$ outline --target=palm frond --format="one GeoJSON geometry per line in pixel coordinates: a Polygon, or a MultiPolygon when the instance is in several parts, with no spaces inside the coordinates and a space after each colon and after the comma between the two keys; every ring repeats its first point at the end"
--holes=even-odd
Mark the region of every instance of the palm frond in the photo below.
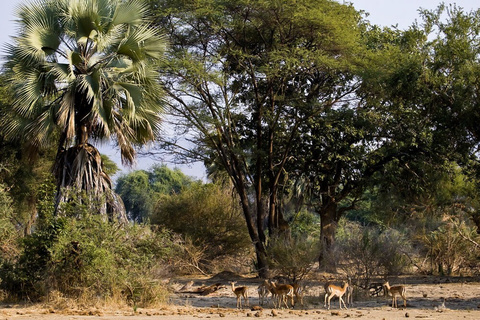
{"type": "Polygon", "coordinates": [[[116,8],[112,21],[113,25],[128,24],[133,24],[133,25],[137,24],[142,23],[145,16],[148,10],[147,4],[143,1],[133,0],[129,0],[131,1],[126,1],[119,4],[116,8]]]}
{"type": "Polygon", "coordinates": [[[22,26],[20,36],[25,40],[24,44],[31,49],[30,53],[40,57],[44,54],[50,54],[56,51],[60,44],[61,29],[57,15],[57,6],[45,6],[43,1],[36,1],[26,5],[21,5],[19,8],[18,15],[20,18],[19,24],[22,26]]]}
{"type": "Polygon", "coordinates": [[[75,124],[76,120],[75,105],[75,92],[72,90],[67,90],[65,94],[63,94],[60,105],[57,115],[57,122],[63,132],[68,140],[74,139],[76,132],[76,128],[75,124]]]}

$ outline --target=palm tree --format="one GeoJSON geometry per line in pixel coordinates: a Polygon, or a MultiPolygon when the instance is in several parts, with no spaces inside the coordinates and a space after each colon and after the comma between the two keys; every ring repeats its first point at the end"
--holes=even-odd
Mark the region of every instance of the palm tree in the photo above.
{"type": "Polygon", "coordinates": [[[16,97],[11,113],[2,116],[1,126],[6,136],[12,138],[22,138],[29,148],[36,150],[56,139],[58,147],[54,170],[58,188],[57,204],[68,199],[66,189],[85,190],[96,197],[103,196],[111,190],[110,178],[103,172],[100,154],[92,143],[113,140],[120,149],[123,163],[132,164],[135,158],[135,147],[154,140],[160,129],[163,91],[156,79],[159,65],[164,55],[166,44],[165,37],[149,23],[147,5],[141,0],[37,0],[18,9],[18,35],[13,38],[13,44],[7,45],[5,66],[16,97]]]}

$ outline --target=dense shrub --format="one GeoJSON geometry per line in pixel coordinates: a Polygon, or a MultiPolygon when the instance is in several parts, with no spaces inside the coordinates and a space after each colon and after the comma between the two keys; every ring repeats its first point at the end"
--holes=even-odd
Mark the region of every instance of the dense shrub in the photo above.
{"type": "Polygon", "coordinates": [[[162,229],[154,230],[145,225],[124,225],[108,221],[105,215],[89,214],[84,210],[91,207],[86,200],[81,203],[64,204],[69,208],[61,208],[57,217],[44,218],[38,229],[33,234],[23,238],[21,252],[17,258],[3,264],[0,270],[1,288],[11,297],[33,300],[37,300],[49,296],[52,292],[56,296],[83,300],[87,299],[90,303],[112,301],[142,306],[166,301],[168,291],[159,279],[167,277],[170,271],[167,261],[177,255],[178,246],[175,235],[162,229]]]}
{"type": "Polygon", "coordinates": [[[408,270],[411,265],[407,253],[412,253],[413,249],[412,245],[407,236],[396,230],[390,229],[381,229],[377,227],[369,226],[363,226],[358,223],[352,222],[342,219],[338,229],[336,247],[334,253],[341,268],[349,275],[362,278],[368,283],[375,276],[379,276],[398,275],[408,270]]]}
{"type": "Polygon", "coordinates": [[[50,224],[46,224],[44,228],[22,238],[21,241],[21,250],[17,259],[13,259],[4,262],[0,271],[0,276],[2,279],[1,288],[7,292],[10,297],[15,298],[21,298],[31,300],[36,300],[46,295],[48,291],[46,287],[49,270],[48,268],[52,258],[51,249],[57,239],[59,233],[65,225],[65,219],[52,220],[50,224]]]}
{"type": "Polygon", "coordinates": [[[52,257],[49,272],[51,288],[73,297],[87,297],[118,298],[142,305],[165,301],[166,290],[160,295],[156,296],[161,286],[157,279],[168,275],[168,267],[165,261],[175,255],[175,244],[171,241],[172,235],[164,230],[152,231],[148,226],[140,225],[123,226],[106,221],[101,215],[91,215],[81,219],[69,219],[51,250],[52,257]]]}
{"type": "Polygon", "coordinates": [[[271,270],[276,275],[286,277],[292,282],[302,280],[309,272],[313,267],[318,258],[319,246],[319,241],[306,234],[299,235],[290,236],[280,235],[271,237],[267,248],[268,252],[268,259],[271,270]]]}
{"type": "Polygon", "coordinates": [[[455,216],[443,215],[442,219],[438,219],[437,225],[429,224],[432,229],[425,229],[415,236],[420,239],[423,249],[424,256],[426,257],[425,261],[429,263],[429,273],[444,275],[449,275],[458,274],[463,272],[470,273],[478,269],[479,265],[479,253],[477,243],[479,236],[476,229],[477,229],[473,222],[465,215],[459,214],[455,216]]]}
{"type": "Polygon", "coordinates": [[[5,284],[5,278],[2,274],[1,270],[6,270],[11,269],[12,263],[11,263],[19,253],[19,234],[15,228],[13,217],[12,200],[8,194],[6,187],[0,183],[0,300],[4,298],[4,292],[6,291],[1,289],[5,284]]]}
{"type": "Polygon", "coordinates": [[[236,202],[230,191],[215,184],[194,183],[184,188],[181,193],[161,196],[158,202],[150,223],[168,228],[181,235],[185,238],[185,247],[184,258],[191,260],[189,264],[197,270],[210,271],[215,267],[211,262],[222,257],[240,255],[250,252],[251,246],[243,217],[237,201],[236,202]]]}
{"type": "Polygon", "coordinates": [[[8,260],[17,254],[18,247],[17,244],[18,237],[18,233],[15,228],[13,221],[13,215],[12,200],[8,194],[6,189],[4,185],[0,183],[0,266],[2,263],[2,261],[8,260]]]}

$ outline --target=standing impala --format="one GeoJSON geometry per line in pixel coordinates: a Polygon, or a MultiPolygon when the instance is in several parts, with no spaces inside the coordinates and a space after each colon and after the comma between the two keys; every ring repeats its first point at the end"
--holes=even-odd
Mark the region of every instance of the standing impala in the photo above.
{"type": "Polygon", "coordinates": [[[305,287],[305,286],[297,282],[295,282],[292,284],[293,290],[294,288],[295,303],[301,303],[299,304],[303,307],[304,306],[303,302],[303,298],[305,287]]]}
{"type": "Polygon", "coordinates": [[[259,304],[263,306],[266,301],[268,304],[268,295],[270,292],[270,286],[268,280],[265,279],[258,287],[257,289],[259,297],[259,304]]]}
{"type": "Polygon", "coordinates": [[[288,305],[288,298],[290,298],[291,304],[293,308],[294,306],[294,302],[293,298],[294,294],[294,287],[288,284],[276,284],[275,282],[271,281],[270,282],[270,291],[272,292],[272,296],[273,296],[272,300],[275,302],[275,297],[278,301],[278,307],[282,307],[282,303],[286,306],[287,310],[289,308],[288,305]]]}
{"type": "Polygon", "coordinates": [[[244,286],[239,287],[235,287],[236,282],[231,282],[232,290],[233,292],[236,296],[237,304],[237,308],[243,309],[242,308],[241,297],[243,297],[245,305],[248,306],[249,304],[248,300],[248,296],[247,291],[248,291],[248,287],[244,286]]]}
{"type": "Polygon", "coordinates": [[[393,286],[392,287],[390,286],[388,281],[387,281],[383,284],[387,291],[388,293],[389,291],[392,295],[392,307],[394,307],[398,308],[396,296],[399,295],[402,297],[404,303],[404,307],[406,307],[406,290],[404,286],[403,285],[393,286]]]}
{"type": "Polygon", "coordinates": [[[335,296],[339,298],[340,309],[342,309],[342,301],[345,308],[348,309],[342,297],[345,293],[346,292],[348,287],[348,283],[344,281],[342,287],[329,283],[326,283],[324,287],[326,292],[325,297],[324,306],[327,307],[327,298],[328,300],[328,309],[330,309],[330,303],[331,299],[335,296]]]}

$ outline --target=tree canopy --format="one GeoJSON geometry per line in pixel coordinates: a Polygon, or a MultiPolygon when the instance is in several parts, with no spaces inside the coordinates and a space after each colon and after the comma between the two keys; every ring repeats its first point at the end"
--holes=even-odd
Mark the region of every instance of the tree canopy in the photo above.
{"type": "MultiPolygon", "coordinates": [[[[287,178],[286,165],[295,158],[293,150],[300,126],[320,116],[327,110],[342,105],[358,87],[355,75],[365,54],[365,48],[362,44],[362,17],[353,7],[333,1],[309,0],[276,2],[266,1],[186,1],[180,7],[176,1],[154,2],[158,11],[158,23],[170,32],[172,49],[169,53],[169,63],[164,73],[163,82],[172,102],[170,114],[177,119],[179,134],[185,132],[194,145],[185,155],[201,159],[210,167],[218,167],[228,173],[239,195],[250,236],[256,247],[260,269],[266,267],[264,244],[267,238],[264,222],[267,218],[268,233],[280,232],[288,226],[282,213],[278,208],[278,197],[287,178]]],[[[174,146],[174,141],[164,141],[166,146],[174,146]]]]}
{"type": "Polygon", "coordinates": [[[439,22],[444,6],[433,12],[424,11],[425,26],[414,25],[404,31],[370,25],[354,7],[333,1],[316,0],[271,2],[267,1],[220,1],[153,2],[157,11],[157,23],[170,32],[172,46],[169,52],[169,61],[162,79],[173,104],[169,110],[177,129],[177,137],[182,136],[193,143],[191,148],[180,147],[173,141],[163,141],[161,146],[186,157],[203,160],[209,169],[224,170],[230,177],[240,198],[251,240],[256,246],[259,268],[266,267],[264,244],[268,236],[289,229],[282,202],[297,197],[297,201],[311,205],[321,215],[323,248],[329,248],[334,238],[337,223],[346,211],[355,207],[367,187],[376,183],[388,172],[403,172],[405,180],[413,176],[421,177],[423,169],[437,170],[454,160],[470,162],[461,155],[474,155],[473,128],[455,126],[451,121],[469,113],[460,99],[450,106],[452,97],[469,95],[468,101],[473,101],[475,87],[468,87],[466,79],[475,73],[477,55],[471,52],[476,42],[475,15],[464,14],[456,7],[450,9],[447,23],[439,22]],[[440,32],[432,38],[431,30],[440,32]]]}
{"type": "Polygon", "coordinates": [[[178,169],[171,169],[164,165],[154,165],[148,170],[137,170],[119,177],[117,181],[115,191],[122,197],[128,216],[131,220],[140,222],[148,220],[152,215],[156,203],[161,195],[165,195],[178,194],[186,187],[193,183],[193,179],[185,175],[178,169]]]}

